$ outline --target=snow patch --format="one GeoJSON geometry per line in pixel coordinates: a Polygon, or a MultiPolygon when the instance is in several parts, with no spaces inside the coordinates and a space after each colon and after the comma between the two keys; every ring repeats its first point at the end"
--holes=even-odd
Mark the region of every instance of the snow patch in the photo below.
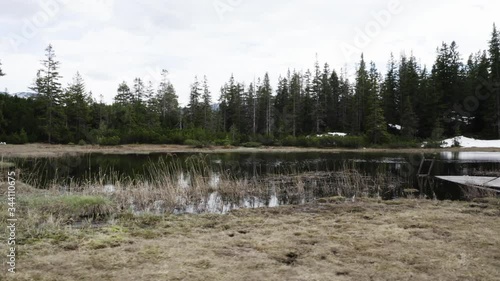
{"type": "Polygon", "coordinates": [[[344,137],[347,136],[347,133],[337,132],[329,132],[329,133],[321,135],[317,135],[317,137],[333,136],[335,137],[336,136],[344,137]]]}
{"type": "Polygon", "coordinates": [[[388,124],[389,127],[393,129],[400,130],[398,131],[402,130],[402,126],[401,125],[393,124],[388,124]]]}
{"type": "Polygon", "coordinates": [[[458,137],[447,139],[443,141],[443,145],[441,147],[445,148],[449,148],[453,146],[455,143],[459,143],[461,147],[468,148],[500,148],[500,140],[479,140],[471,138],[468,138],[464,136],[458,136],[458,137]]]}

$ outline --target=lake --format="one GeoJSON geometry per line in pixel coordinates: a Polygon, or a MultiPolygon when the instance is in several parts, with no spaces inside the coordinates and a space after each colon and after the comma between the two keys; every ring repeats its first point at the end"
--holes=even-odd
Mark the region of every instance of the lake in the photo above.
{"type": "MultiPolygon", "coordinates": [[[[202,200],[205,207],[219,212],[238,207],[246,207],[275,206],[283,204],[299,204],[322,197],[356,194],[347,192],[347,188],[335,188],[343,183],[350,186],[364,185],[369,186],[364,192],[373,193],[385,199],[389,199],[407,195],[404,191],[418,189],[416,176],[422,158],[436,159],[432,175],[500,175],[500,152],[443,152],[431,154],[345,152],[338,153],[312,152],[271,153],[266,152],[230,152],[201,154],[197,153],[112,155],[95,153],[55,158],[15,158],[7,159],[21,169],[23,178],[27,178],[39,188],[46,188],[51,184],[58,184],[62,190],[67,186],[98,181],[112,191],[117,182],[140,180],[148,182],[164,169],[172,170],[169,174],[172,178],[173,184],[189,189],[197,176],[202,176],[210,187],[205,199],[188,199],[186,205],[177,212],[196,212],[198,201],[202,200]],[[259,186],[265,186],[264,192],[256,193],[251,196],[246,193],[238,197],[238,203],[231,199],[225,200],[216,187],[221,177],[237,182],[259,182],[259,186]],[[304,186],[299,190],[294,189],[298,182],[304,186]]],[[[456,186],[440,182],[432,192],[424,189],[425,196],[443,199],[459,199],[460,195],[456,186]]]]}

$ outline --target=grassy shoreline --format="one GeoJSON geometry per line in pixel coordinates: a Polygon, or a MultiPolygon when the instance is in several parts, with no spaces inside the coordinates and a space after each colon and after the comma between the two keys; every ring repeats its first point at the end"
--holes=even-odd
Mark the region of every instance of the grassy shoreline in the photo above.
{"type": "MultiPolygon", "coordinates": [[[[406,199],[383,201],[373,199],[347,200],[321,200],[305,205],[271,208],[235,210],[225,215],[206,214],[196,215],[135,215],[125,212],[116,212],[99,221],[68,222],[64,216],[69,212],[80,212],[76,209],[46,210],[41,202],[20,199],[21,209],[20,218],[37,220],[20,222],[18,229],[18,259],[17,274],[5,280],[408,280],[497,280],[500,273],[500,235],[500,199],[480,199],[470,202],[459,202],[406,199]]],[[[78,206],[82,209],[95,211],[92,204],[108,204],[87,198],[89,200],[69,201],[69,206],[78,206]]],[[[35,190],[24,187],[20,192],[28,193],[35,190]]],[[[0,252],[6,252],[6,245],[2,242],[0,252]]],[[[0,276],[7,277],[4,265],[0,276]]],[[[0,227],[5,230],[3,218],[0,227]]],[[[7,211],[1,208],[2,216],[7,211]]]]}
{"type": "Polygon", "coordinates": [[[105,154],[139,154],[162,153],[219,153],[242,152],[282,153],[293,152],[310,152],[333,153],[347,152],[362,153],[382,153],[386,152],[403,153],[429,153],[469,151],[486,152],[500,152],[500,148],[448,148],[438,149],[416,148],[400,149],[382,148],[342,149],[336,148],[332,149],[291,147],[266,147],[254,148],[214,146],[209,148],[194,148],[189,146],[179,145],[130,145],[108,146],[96,146],[88,145],[84,146],[72,145],[58,145],[38,144],[12,145],[4,145],[0,146],[0,155],[7,157],[58,157],[70,154],[100,153],[105,154]]]}

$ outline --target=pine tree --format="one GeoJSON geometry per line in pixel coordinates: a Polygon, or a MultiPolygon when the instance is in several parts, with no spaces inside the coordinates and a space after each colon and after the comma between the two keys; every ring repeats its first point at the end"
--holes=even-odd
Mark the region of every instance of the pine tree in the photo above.
{"type": "Polygon", "coordinates": [[[116,103],[123,105],[129,104],[133,102],[133,95],[129,87],[125,81],[124,81],[118,86],[117,93],[117,94],[114,99],[116,103]]]}
{"type": "Polygon", "coordinates": [[[460,109],[466,113],[466,121],[467,125],[465,133],[468,135],[479,136],[481,139],[495,137],[496,132],[494,127],[488,125],[489,112],[494,104],[490,102],[487,98],[491,94],[488,87],[484,87],[489,76],[489,63],[487,55],[485,51],[483,51],[470,56],[467,62],[465,86],[464,87],[465,95],[472,98],[470,99],[466,99],[460,109]],[[477,103],[472,99],[477,98],[477,103]],[[470,100],[470,102],[466,102],[466,100],[470,100]]]}
{"type": "Polygon", "coordinates": [[[272,121],[272,90],[268,73],[266,73],[263,80],[261,85],[259,86],[258,95],[257,100],[258,98],[258,133],[269,136],[271,135],[272,121]]]}
{"type": "Polygon", "coordinates": [[[291,79],[290,86],[290,104],[291,110],[290,108],[292,123],[292,134],[295,138],[297,135],[299,123],[298,117],[299,119],[300,106],[301,94],[302,82],[302,78],[300,74],[294,71],[291,79]]]}
{"type": "Polygon", "coordinates": [[[149,128],[151,129],[155,129],[159,127],[160,119],[160,113],[159,102],[155,94],[155,90],[152,81],[148,81],[145,91],[146,110],[145,114],[147,123],[149,128]]]}
{"type": "Polygon", "coordinates": [[[245,117],[248,121],[248,130],[252,133],[253,138],[257,132],[256,130],[257,128],[257,104],[256,89],[256,85],[253,83],[251,83],[248,88],[248,90],[245,97],[245,117]]]}
{"type": "Polygon", "coordinates": [[[64,98],[64,104],[66,120],[66,126],[71,136],[71,140],[76,143],[80,140],[88,140],[87,136],[88,132],[88,124],[90,120],[90,102],[91,104],[90,96],[86,93],[84,81],[79,72],[77,72],[71,83],[66,90],[64,98]]]}
{"type": "Polygon", "coordinates": [[[63,125],[63,119],[61,107],[61,101],[63,90],[59,81],[62,77],[60,76],[58,71],[60,62],[56,60],[56,56],[52,45],[50,45],[45,49],[46,53],[46,58],[42,62],[42,67],[37,73],[37,77],[35,81],[35,84],[31,89],[38,93],[41,103],[45,107],[44,112],[44,117],[42,117],[45,121],[41,127],[47,136],[49,144],[54,140],[59,141],[61,129],[63,125]]]}
{"type": "Polygon", "coordinates": [[[301,134],[306,134],[308,135],[314,132],[316,128],[314,122],[314,114],[313,114],[315,103],[314,105],[314,100],[312,96],[313,88],[311,81],[311,71],[307,70],[304,77],[304,81],[302,89],[301,100],[300,117],[298,118],[301,122],[300,131],[301,134]]]}
{"type": "Polygon", "coordinates": [[[357,134],[361,133],[365,131],[365,122],[368,118],[367,117],[368,104],[366,100],[369,93],[370,87],[370,83],[366,66],[364,59],[364,55],[362,53],[360,63],[358,69],[356,73],[355,92],[354,101],[354,119],[355,121],[353,130],[357,134]]]}
{"type": "Polygon", "coordinates": [[[489,43],[490,72],[489,80],[491,85],[492,91],[492,101],[495,106],[493,112],[492,111],[494,125],[497,130],[496,134],[496,138],[500,138],[500,34],[496,27],[494,23],[493,28],[492,37],[489,43]]]}
{"type": "Polygon", "coordinates": [[[460,126],[457,122],[462,119],[460,113],[455,111],[454,108],[456,104],[460,104],[464,99],[463,93],[464,81],[464,71],[457,45],[454,41],[449,46],[444,42],[438,51],[438,55],[432,71],[433,86],[435,92],[439,98],[438,102],[441,121],[444,121],[443,127],[446,136],[452,136],[456,133],[456,128],[460,126]]]}
{"type": "Polygon", "coordinates": [[[359,133],[354,130],[355,126],[354,110],[354,99],[353,90],[354,90],[349,81],[346,77],[345,71],[341,71],[341,75],[339,79],[339,103],[338,107],[339,111],[338,115],[339,121],[339,129],[343,132],[355,133],[359,133]]]}
{"type": "Polygon", "coordinates": [[[0,77],[5,76],[5,73],[3,72],[1,67],[2,65],[1,60],[0,62],[0,77]]]}
{"type": "Polygon", "coordinates": [[[382,107],[380,103],[380,76],[377,71],[374,63],[371,62],[367,81],[366,104],[367,104],[365,124],[366,124],[366,133],[371,143],[376,144],[380,144],[385,142],[388,140],[387,125],[382,107]]]}
{"type": "Polygon", "coordinates": [[[399,102],[398,111],[400,118],[398,122],[402,127],[402,132],[403,136],[410,138],[414,137],[417,131],[418,125],[418,119],[414,112],[413,104],[419,93],[419,69],[416,60],[413,56],[407,57],[402,55],[398,73],[398,83],[397,94],[399,102]]]}
{"type": "Polygon", "coordinates": [[[160,85],[157,94],[157,99],[159,102],[161,117],[161,124],[163,128],[168,129],[173,129],[181,127],[181,111],[179,107],[178,98],[174,87],[171,83],[168,78],[168,70],[162,70],[162,77],[160,85]]]}
{"type": "Polygon", "coordinates": [[[289,111],[288,113],[289,108],[288,104],[289,98],[289,87],[287,78],[279,78],[278,86],[276,92],[276,96],[274,100],[274,120],[276,128],[276,131],[280,137],[284,137],[289,135],[289,111]]]}
{"type": "Polygon", "coordinates": [[[392,52],[391,57],[387,69],[387,73],[384,81],[382,85],[382,106],[384,110],[385,117],[388,123],[393,124],[398,124],[400,121],[400,97],[398,93],[398,81],[396,65],[392,52]]]}
{"type": "Polygon", "coordinates": [[[401,121],[402,130],[401,132],[403,136],[409,139],[413,139],[415,136],[417,132],[418,124],[418,120],[416,114],[414,113],[412,104],[409,96],[406,96],[405,101],[403,104],[403,108],[402,112],[401,121]]]}
{"type": "Polygon", "coordinates": [[[186,109],[185,119],[188,126],[193,127],[200,127],[204,120],[200,120],[200,112],[201,108],[200,101],[201,93],[202,89],[197,77],[195,77],[195,80],[191,86],[190,96],[189,99],[189,103],[186,109]]]}
{"type": "Polygon", "coordinates": [[[324,126],[323,121],[325,114],[323,94],[323,86],[322,82],[323,82],[322,76],[318,60],[316,58],[314,74],[312,81],[312,89],[311,95],[315,105],[312,113],[314,117],[314,121],[315,133],[319,134],[323,131],[320,129],[324,126]]]}
{"type": "Polygon", "coordinates": [[[212,99],[211,94],[206,76],[204,76],[203,87],[202,105],[202,109],[201,111],[203,114],[203,128],[206,130],[210,130],[213,128],[212,125],[212,99]]]}
{"type": "Polygon", "coordinates": [[[321,132],[327,132],[330,128],[332,130],[333,120],[329,118],[333,115],[335,111],[334,106],[332,85],[330,83],[331,74],[328,63],[325,63],[322,74],[321,83],[321,94],[320,98],[321,110],[321,126],[322,124],[321,132]]]}
{"type": "Polygon", "coordinates": [[[338,75],[335,70],[333,70],[329,79],[330,90],[331,92],[328,97],[326,107],[327,105],[327,114],[328,126],[330,130],[337,131],[341,129],[340,121],[341,115],[340,101],[341,93],[341,84],[338,75]]]}
{"type": "Polygon", "coordinates": [[[143,103],[145,94],[145,88],[144,83],[141,78],[136,78],[134,79],[133,94],[133,99],[134,103],[139,104],[143,103]]]}

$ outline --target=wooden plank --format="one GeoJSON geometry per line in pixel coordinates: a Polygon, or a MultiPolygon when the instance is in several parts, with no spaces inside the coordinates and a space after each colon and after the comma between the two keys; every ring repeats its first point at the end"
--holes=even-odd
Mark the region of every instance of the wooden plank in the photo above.
{"type": "Polygon", "coordinates": [[[479,187],[488,188],[500,189],[500,178],[494,177],[467,176],[436,176],[436,178],[447,181],[463,185],[479,187]]]}

